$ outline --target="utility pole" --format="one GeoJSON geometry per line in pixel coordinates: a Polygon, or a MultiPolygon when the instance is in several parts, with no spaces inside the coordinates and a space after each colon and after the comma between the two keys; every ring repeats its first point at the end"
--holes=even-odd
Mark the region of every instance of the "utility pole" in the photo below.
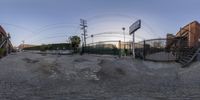
{"type": "Polygon", "coordinates": [[[86,27],[89,27],[87,25],[87,21],[83,19],[80,19],[80,22],[81,30],[83,30],[83,34],[84,42],[84,47],[86,47],[86,31],[87,33],[86,27]]]}
{"type": "Polygon", "coordinates": [[[83,19],[80,19],[80,22],[81,30],[83,30],[83,35],[82,33],[83,37],[83,42],[84,40],[82,47],[81,55],[85,52],[86,42],[86,34],[87,30],[86,29],[87,25],[87,21],[83,19]]]}

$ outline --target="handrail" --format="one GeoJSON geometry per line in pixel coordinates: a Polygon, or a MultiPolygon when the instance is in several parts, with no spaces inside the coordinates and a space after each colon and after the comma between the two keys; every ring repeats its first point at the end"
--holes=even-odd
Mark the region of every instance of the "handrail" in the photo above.
{"type": "Polygon", "coordinates": [[[200,51],[200,48],[198,48],[190,60],[184,65],[181,67],[185,67],[192,62],[200,51]]]}
{"type": "Polygon", "coordinates": [[[4,39],[0,44],[0,48],[2,48],[2,47],[6,42],[8,38],[8,37],[4,39]]]}

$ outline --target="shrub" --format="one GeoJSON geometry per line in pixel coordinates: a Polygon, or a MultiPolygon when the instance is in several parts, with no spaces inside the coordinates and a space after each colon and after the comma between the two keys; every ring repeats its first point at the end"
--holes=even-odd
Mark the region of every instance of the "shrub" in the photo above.
{"type": "Polygon", "coordinates": [[[4,48],[0,48],[0,58],[3,57],[6,50],[4,48]]]}
{"type": "Polygon", "coordinates": [[[40,48],[40,52],[41,51],[45,52],[48,48],[46,45],[42,45],[40,48]]]}

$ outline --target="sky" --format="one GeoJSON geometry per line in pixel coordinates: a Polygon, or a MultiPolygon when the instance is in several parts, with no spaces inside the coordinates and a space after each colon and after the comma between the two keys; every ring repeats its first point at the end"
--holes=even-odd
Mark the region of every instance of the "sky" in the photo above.
{"type": "MultiPolygon", "coordinates": [[[[57,43],[66,42],[69,37],[73,35],[81,35],[82,31],[80,29],[80,19],[86,19],[88,24],[87,33],[89,37],[91,34],[106,33],[119,33],[118,35],[108,34],[101,35],[96,37],[94,35],[93,42],[101,41],[114,40],[123,40],[123,35],[122,27],[126,28],[125,32],[126,34],[126,41],[129,41],[133,38],[128,34],[129,30],[129,26],[137,20],[140,19],[142,20],[142,24],[141,28],[135,34],[136,41],[140,41],[146,39],[166,37],[166,33],[171,33],[176,34],[180,28],[189,23],[195,20],[200,22],[200,14],[197,9],[200,9],[200,0],[0,0],[0,25],[4,27],[5,30],[11,34],[11,40],[14,46],[18,46],[24,40],[26,44],[40,44],[57,43]]],[[[87,42],[90,43],[92,39],[88,37],[87,42]]]]}

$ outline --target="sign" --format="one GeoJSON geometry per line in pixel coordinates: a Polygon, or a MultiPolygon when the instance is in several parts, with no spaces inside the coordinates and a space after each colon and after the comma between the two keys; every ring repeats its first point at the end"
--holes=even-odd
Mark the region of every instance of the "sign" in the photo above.
{"type": "Polygon", "coordinates": [[[132,24],[129,28],[129,33],[130,35],[134,33],[136,31],[141,27],[141,20],[137,20],[136,22],[132,24]]]}
{"type": "Polygon", "coordinates": [[[134,32],[138,30],[141,26],[141,20],[137,20],[136,22],[132,24],[129,28],[129,34],[131,35],[132,33],[133,36],[132,49],[133,58],[135,58],[135,36],[134,32]]]}

